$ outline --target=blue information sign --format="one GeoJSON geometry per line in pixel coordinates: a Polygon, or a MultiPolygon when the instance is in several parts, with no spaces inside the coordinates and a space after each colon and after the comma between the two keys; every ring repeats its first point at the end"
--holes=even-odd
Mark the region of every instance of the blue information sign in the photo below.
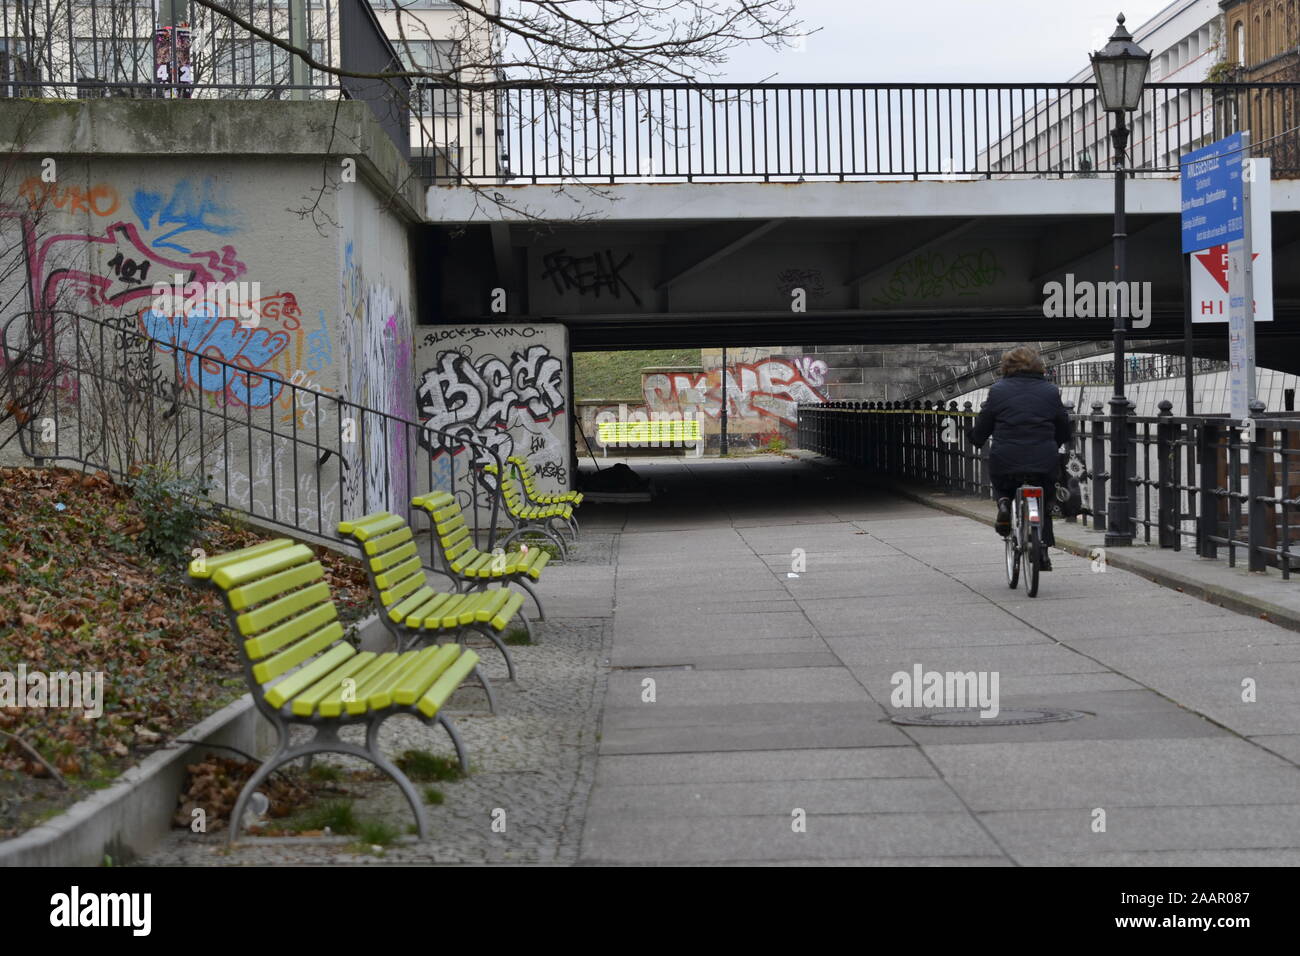
{"type": "Polygon", "coordinates": [[[1242,182],[1242,163],[1245,158],[1241,132],[1184,155],[1180,160],[1182,253],[1196,252],[1244,238],[1244,212],[1242,182]]]}

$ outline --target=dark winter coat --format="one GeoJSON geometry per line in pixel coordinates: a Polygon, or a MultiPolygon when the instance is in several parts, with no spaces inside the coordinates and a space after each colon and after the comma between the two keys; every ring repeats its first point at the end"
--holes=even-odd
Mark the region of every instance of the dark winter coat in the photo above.
{"type": "Polygon", "coordinates": [[[971,431],[971,440],[979,448],[992,436],[994,441],[989,454],[989,467],[991,476],[1008,476],[1021,473],[1057,475],[1058,466],[1058,447],[1072,438],[1072,425],[1061,399],[1059,389],[1038,373],[1023,372],[1007,376],[994,383],[971,431]]]}

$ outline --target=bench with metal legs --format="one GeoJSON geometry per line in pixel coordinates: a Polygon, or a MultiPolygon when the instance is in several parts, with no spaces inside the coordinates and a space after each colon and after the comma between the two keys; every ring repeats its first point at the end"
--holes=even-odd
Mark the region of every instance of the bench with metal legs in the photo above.
{"type": "Polygon", "coordinates": [[[487,589],[494,583],[501,585],[516,584],[531,596],[538,609],[538,620],[545,620],[545,611],[535,586],[551,556],[540,548],[507,550],[501,547],[492,553],[479,550],[461,509],[452,495],[446,492],[432,492],[412,499],[412,505],[426,513],[431,521],[434,546],[441,556],[445,572],[457,578],[472,589],[487,589]]]}
{"type": "Polygon", "coordinates": [[[379,729],[387,718],[404,713],[447,730],[462,770],[468,770],[468,760],[460,735],[441,709],[460,684],[478,669],[478,654],[457,644],[432,645],[422,650],[380,654],[359,650],[347,641],[320,564],[308,547],[282,538],[233,552],[194,560],[189,567],[190,577],[210,581],[221,592],[237,642],[254,705],[274,725],[279,739],[275,750],[250,778],[236,800],[228,840],[236,841],[251,794],[281,765],[318,753],[335,752],[367,759],[396,783],[411,807],[421,839],[429,834],[423,803],[408,777],[379,751],[379,729]],[[341,740],[338,730],[354,723],[366,726],[364,746],[341,740]],[[291,744],[290,731],[295,726],[311,727],[315,734],[303,743],[291,744]]]}
{"type": "Polygon", "coordinates": [[[501,635],[517,615],[531,638],[531,627],[519,612],[524,600],[523,595],[505,590],[488,591],[471,589],[465,592],[438,592],[428,585],[411,529],[402,517],[385,512],[377,512],[361,518],[340,522],[338,530],[360,548],[365,569],[384,625],[395,638],[399,649],[426,640],[440,641],[453,637],[464,628],[476,632],[495,645],[504,658],[510,680],[515,680],[515,668],[512,656],[501,635]]]}

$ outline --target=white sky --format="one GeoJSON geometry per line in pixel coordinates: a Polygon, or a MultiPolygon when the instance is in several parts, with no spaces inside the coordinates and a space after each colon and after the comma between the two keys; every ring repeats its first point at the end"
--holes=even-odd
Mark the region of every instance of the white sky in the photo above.
{"type": "Polygon", "coordinates": [[[735,49],[718,77],[721,82],[755,82],[769,78],[774,82],[1064,82],[1088,64],[1087,54],[1103,45],[1114,28],[1116,13],[1123,12],[1131,32],[1168,5],[1169,0],[859,0],[796,0],[796,17],[805,23],[805,32],[821,27],[804,41],[805,50],[773,50],[759,43],[735,49]]]}

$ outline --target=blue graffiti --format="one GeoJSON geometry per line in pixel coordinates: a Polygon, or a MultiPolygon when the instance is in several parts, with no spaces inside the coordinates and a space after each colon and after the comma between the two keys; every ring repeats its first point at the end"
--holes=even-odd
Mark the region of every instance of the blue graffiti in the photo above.
{"type": "Polygon", "coordinates": [[[212,178],[205,178],[199,187],[189,179],[180,180],[167,198],[163,193],[137,190],[130,200],[131,207],[146,230],[173,226],[177,227],[152,239],[151,246],[172,248],[184,253],[190,253],[190,248],[169,240],[189,231],[202,231],[218,235],[227,235],[238,230],[237,211],[217,199],[217,187],[212,178]]]}

